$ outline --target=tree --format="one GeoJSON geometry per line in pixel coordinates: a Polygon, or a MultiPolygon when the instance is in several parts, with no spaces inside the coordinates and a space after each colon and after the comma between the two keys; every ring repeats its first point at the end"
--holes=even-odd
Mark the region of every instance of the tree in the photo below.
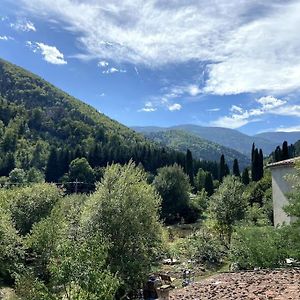
{"type": "Polygon", "coordinates": [[[289,159],[289,149],[287,141],[284,141],[282,145],[282,147],[281,160],[284,160],[289,159]]]}
{"type": "Polygon", "coordinates": [[[11,191],[7,191],[10,195],[10,208],[13,220],[17,229],[21,235],[26,235],[31,229],[33,224],[38,222],[49,214],[54,205],[62,196],[62,191],[57,188],[56,186],[48,184],[35,184],[29,187],[16,188],[11,191]]]}
{"type": "Polygon", "coordinates": [[[69,172],[69,179],[72,181],[79,180],[77,181],[82,181],[88,183],[93,183],[94,181],[94,173],[86,158],[77,158],[70,163],[69,172]]]}
{"type": "Polygon", "coordinates": [[[188,174],[190,182],[191,185],[194,186],[194,170],[193,159],[191,151],[188,149],[187,148],[186,159],[186,173],[188,174]]]}
{"type": "Polygon", "coordinates": [[[54,148],[52,148],[49,155],[46,167],[45,176],[46,181],[49,182],[57,182],[58,180],[58,169],[59,171],[58,159],[57,150],[54,148]]]}
{"type": "Polygon", "coordinates": [[[208,195],[209,196],[211,196],[214,192],[214,188],[213,179],[211,173],[207,172],[206,171],[205,179],[204,188],[208,195]]]}
{"type": "Polygon", "coordinates": [[[242,177],[242,182],[244,185],[248,185],[250,182],[249,172],[248,168],[246,168],[243,170],[242,177]]]}
{"type": "Polygon", "coordinates": [[[22,169],[14,168],[9,174],[9,182],[13,184],[17,184],[21,185],[26,183],[26,174],[24,170],[22,169]]]}
{"type": "Polygon", "coordinates": [[[277,162],[282,160],[282,152],[280,146],[277,146],[274,153],[274,161],[277,162]]]}
{"type": "Polygon", "coordinates": [[[220,158],[219,175],[219,181],[222,182],[224,177],[228,175],[229,173],[229,169],[227,164],[226,164],[224,155],[222,154],[220,158]]]}
{"type": "Polygon", "coordinates": [[[258,150],[257,148],[254,148],[254,150],[252,154],[251,169],[251,176],[253,181],[259,181],[263,176],[264,171],[263,166],[263,154],[262,149],[258,150]]]}
{"type": "Polygon", "coordinates": [[[240,173],[238,161],[237,159],[234,159],[233,168],[233,175],[239,177],[240,177],[240,173]]]}
{"type": "Polygon", "coordinates": [[[243,196],[244,186],[237,177],[233,176],[227,176],[212,197],[211,201],[210,210],[212,216],[215,221],[220,232],[226,236],[229,243],[233,228],[237,221],[242,220],[245,215],[247,204],[245,197],[243,196]]]}
{"type": "Polygon", "coordinates": [[[154,184],[155,187],[163,199],[162,204],[162,208],[161,215],[165,222],[169,224],[179,222],[184,216],[184,212],[188,209],[189,205],[189,193],[191,189],[187,175],[184,173],[183,169],[176,164],[172,166],[164,167],[158,170],[158,175],[155,177],[154,184]]]}
{"type": "MultiPolygon", "coordinates": [[[[8,212],[0,206],[0,280],[7,281],[12,278],[13,273],[18,270],[16,268],[21,259],[23,254],[23,250],[21,246],[21,239],[18,235],[16,230],[13,225],[11,218],[8,212]]],[[[3,197],[1,196],[1,201],[3,197]]],[[[0,205],[2,204],[0,201],[0,205]]]]}
{"type": "Polygon", "coordinates": [[[195,181],[195,185],[197,190],[200,191],[204,188],[205,188],[205,184],[206,172],[201,168],[199,168],[199,169],[196,176],[195,181]]]}
{"type": "Polygon", "coordinates": [[[113,273],[118,273],[122,280],[122,294],[140,287],[146,278],[152,263],[156,256],[157,252],[161,245],[162,229],[159,219],[159,211],[161,202],[161,198],[153,186],[147,183],[147,177],[145,172],[136,166],[131,162],[124,166],[117,164],[107,167],[103,178],[97,187],[96,191],[87,201],[83,216],[83,221],[86,226],[88,232],[102,232],[103,236],[107,238],[109,247],[108,252],[108,260],[113,273]]]}

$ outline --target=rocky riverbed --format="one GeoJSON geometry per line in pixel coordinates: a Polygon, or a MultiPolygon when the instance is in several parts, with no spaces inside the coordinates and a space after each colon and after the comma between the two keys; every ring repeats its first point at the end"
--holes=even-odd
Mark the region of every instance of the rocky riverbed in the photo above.
{"type": "Polygon", "coordinates": [[[263,270],[246,272],[226,273],[215,275],[200,282],[197,282],[185,288],[180,289],[176,289],[171,292],[170,300],[218,300],[222,299],[235,300],[241,299],[262,300],[270,299],[277,300],[300,300],[300,268],[295,269],[263,270]]]}

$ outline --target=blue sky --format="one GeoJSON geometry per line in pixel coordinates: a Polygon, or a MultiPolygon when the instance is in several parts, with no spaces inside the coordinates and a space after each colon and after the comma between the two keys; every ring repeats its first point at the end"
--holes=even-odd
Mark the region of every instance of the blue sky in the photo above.
{"type": "Polygon", "coordinates": [[[300,131],[300,1],[284,0],[246,0],[236,1],[220,0],[216,1],[202,0],[51,0],[2,0],[0,6],[0,56],[37,74],[74,96],[90,104],[108,116],[128,126],[138,125],[143,126],[147,125],[166,126],[190,123],[206,126],[218,126],[237,129],[249,135],[265,131],[300,131]]]}

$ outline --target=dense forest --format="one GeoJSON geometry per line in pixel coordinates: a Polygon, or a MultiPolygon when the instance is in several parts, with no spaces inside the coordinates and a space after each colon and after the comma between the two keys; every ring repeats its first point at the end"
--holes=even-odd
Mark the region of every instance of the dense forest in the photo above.
{"type": "MultiPolygon", "coordinates": [[[[140,135],[115,121],[110,119],[88,105],[77,100],[38,77],[1,59],[0,68],[0,176],[8,176],[13,169],[17,168],[23,170],[33,181],[35,177],[45,177],[46,181],[51,182],[73,181],[73,177],[68,177],[70,163],[76,159],[86,158],[89,164],[95,171],[95,179],[101,177],[101,168],[113,162],[123,164],[133,159],[137,164],[141,163],[146,170],[154,175],[159,167],[176,163],[186,168],[186,154],[165,148],[148,141],[140,135]]],[[[212,173],[214,178],[218,178],[218,165],[214,162],[194,160],[194,172],[201,168],[212,173]]],[[[1,183],[6,182],[5,178],[1,178],[1,183]]]]}

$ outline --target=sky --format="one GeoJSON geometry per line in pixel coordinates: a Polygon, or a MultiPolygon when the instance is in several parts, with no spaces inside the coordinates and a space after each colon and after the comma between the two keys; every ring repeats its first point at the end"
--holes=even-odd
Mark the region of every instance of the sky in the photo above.
{"type": "Polygon", "coordinates": [[[94,107],[110,117],[128,126],[168,126],[182,124],[192,124],[233,128],[250,135],[267,131],[300,131],[300,0],[131,0],[0,0],[0,57],[25,68],[39,75],[63,90],[94,107]]]}

